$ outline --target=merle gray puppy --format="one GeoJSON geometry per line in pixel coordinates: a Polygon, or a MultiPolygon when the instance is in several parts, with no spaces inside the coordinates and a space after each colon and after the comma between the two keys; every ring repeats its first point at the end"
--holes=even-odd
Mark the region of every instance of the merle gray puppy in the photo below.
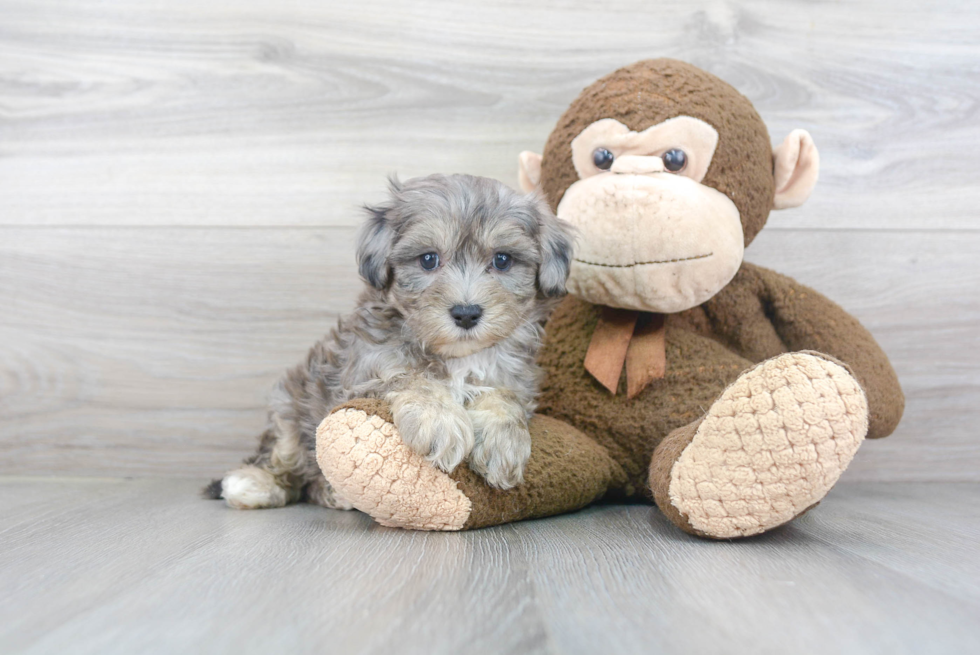
{"type": "Polygon", "coordinates": [[[443,470],[450,472],[464,460],[494,487],[505,489],[520,484],[530,452],[528,421],[535,408],[540,376],[535,360],[543,335],[543,324],[558,297],[565,293],[573,240],[570,227],[554,215],[539,195],[524,196],[493,180],[463,175],[435,175],[400,183],[392,179],[387,203],[367,209],[369,216],[358,238],[357,258],[366,286],[353,313],[341,319],[331,334],[313,346],[304,363],[287,372],[273,390],[268,425],[256,454],[207,488],[209,495],[237,508],[269,508],[303,500],[335,508],[351,509],[351,505],[332,490],[315,462],[315,430],[332,407],[355,397],[374,397],[390,402],[395,423],[405,443],[443,470]]]}

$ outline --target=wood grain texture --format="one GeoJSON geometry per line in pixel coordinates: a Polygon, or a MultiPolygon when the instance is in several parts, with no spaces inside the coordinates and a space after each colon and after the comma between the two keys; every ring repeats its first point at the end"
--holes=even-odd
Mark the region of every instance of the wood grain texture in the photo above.
{"type": "Polygon", "coordinates": [[[142,653],[549,653],[644,652],[769,653],[967,653],[980,641],[980,571],[975,547],[980,534],[980,484],[843,483],[814,511],[791,526],[741,542],[707,542],[679,533],[655,508],[639,505],[595,507],[575,514],[458,534],[418,533],[382,528],[362,514],[301,505],[279,510],[241,512],[195,497],[197,481],[0,478],[0,648],[3,652],[142,653]]]}
{"type": "Polygon", "coordinates": [[[980,420],[980,185],[980,79],[978,75],[980,4],[863,3],[629,1],[601,7],[577,0],[550,6],[514,1],[309,3],[286,1],[128,3],[117,0],[0,0],[0,472],[111,475],[204,475],[220,472],[248,452],[264,421],[264,396],[274,379],[350,308],[359,287],[350,246],[360,204],[382,198],[386,173],[470,172],[515,183],[517,152],[540,148],[558,116],[584,85],[619,66],[654,55],[686,59],[724,77],[754,101],[777,142],[794,127],[810,129],[820,149],[824,169],[815,195],[802,209],[775,214],[747,258],[787,273],[827,294],[865,322],[891,355],[910,400],[906,418],[895,437],[863,448],[847,477],[880,480],[980,480],[980,447],[973,428],[980,420]]]}
{"type": "MultiPolygon", "coordinates": [[[[231,467],[250,451],[263,426],[265,395],[285,368],[299,363],[310,345],[333,326],[339,312],[350,310],[356,293],[351,229],[72,228],[6,229],[8,239],[0,244],[0,305],[6,308],[0,334],[0,473],[70,472],[98,475],[210,475],[231,467]]],[[[909,399],[906,417],[894,437],[866,444],[847,474],[850,479],[980,480],[980,456],[975,429],[980,380],[980,307],[976,290],[980,289],[980,233],[785,230],[763,233],[747,252],[749,260],[793,275],[839,302],[869,327],[892,357],[909,399]],[[847,270],[827,263],[849,261],[847,270]]]]}
{"type": "Polygon", "coordinates": [[[977,229],[980,123],[977,119],[980,4],[965,1],[830,3],[763,1],[627,1],[601,7],[579,0],[552,6],[510,0],[323,3],[248,1],[143,3],[49,0],[2,0],[0,46],[0,202],[3,224],[351,225],[351,207],[380,196],[379,180],[388,173],[470,172],[516,183],[516,154],[523,149],[539,150],[566,104],[594,78],[639,59],[665,55],[688,60],[727,79],[756,104],[777,144],[794,127],[810,129],[822,153],[821,183],[811,203],[795,213],[794,224],[809,227],[946,228],[977,229]]]}

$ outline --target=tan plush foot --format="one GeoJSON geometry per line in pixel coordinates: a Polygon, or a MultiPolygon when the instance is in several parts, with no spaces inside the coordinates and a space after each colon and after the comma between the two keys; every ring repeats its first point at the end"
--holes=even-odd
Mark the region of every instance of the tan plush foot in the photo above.
{"type": "Polygon", "coordinates": [[[457,487],[457,482],[432,465],[405,445],[385,409],[378,407],[342,407],[323,420],[317,431],[317,461],[331,486],[357,509],[368,514],[382,525],[421,530],[461,530],[472,512],[471,502],[457,487]]]}
{"type": "Polygon", "coordinates": [[[651,484],[658,504],[679,527],[698,535],[723,539],[755,535],[787,522],[819,502],[834,485],[859,448],[868,428],[867,400],[858,382],[843,366],[825,357],[808,353],[790,353],[766,361],[741,375],[715,402],[701,422],[675,431],[658,448],[651,466],[651,484]]]}

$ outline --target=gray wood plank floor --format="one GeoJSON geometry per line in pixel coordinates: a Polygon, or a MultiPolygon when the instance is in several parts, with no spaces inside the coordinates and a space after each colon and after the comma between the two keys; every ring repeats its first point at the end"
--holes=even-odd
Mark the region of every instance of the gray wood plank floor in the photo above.
{"type": "Polygon", "coordinates": [[[762,537],[740,542],[705,542],[675,531],[653,506],[598,506],[575,514],[462,534],[415,533],[377,527],[363,514],[299,505],[280,510],[241,512],[196,497],[199,480],[2,477],[0,489],[0,652],[47,653],[600,653],[970,653],[980,646],[980,485],[973,483],[844,483],[804,519],[762,537]]]}

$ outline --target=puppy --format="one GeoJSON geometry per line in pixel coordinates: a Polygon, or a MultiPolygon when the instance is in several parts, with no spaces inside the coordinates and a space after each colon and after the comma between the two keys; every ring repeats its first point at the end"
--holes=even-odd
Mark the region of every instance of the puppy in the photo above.
{"type": "Polygon", "coordinates": [[[269,508],[303,500],[334,508],[350,509],[351,505],[332,490],[315,461],[315,430],[333,407],[352,398],[371,397],[388,401],[403,442],[447,473],[464,460],[492,486],[506,490],[520,483],[530,452],[528,421],[534,410],[541,374],[535,362],[543,334],[543,324],[558,297],[564,295],[572,253],[571,227],[555,217],[539,195],[523,196],[494,180],[462,175],[435,175],[400,183],[392,179],[387,203],[367,208],[368,218],[358,238],[357,261],[366,286],[353,313],[341,319],[331,334],[313,346],[304,363],[287,372],[273,390],[268,425],[256,454],[207,488],[207,494],[237,508],[269,508]]]}

